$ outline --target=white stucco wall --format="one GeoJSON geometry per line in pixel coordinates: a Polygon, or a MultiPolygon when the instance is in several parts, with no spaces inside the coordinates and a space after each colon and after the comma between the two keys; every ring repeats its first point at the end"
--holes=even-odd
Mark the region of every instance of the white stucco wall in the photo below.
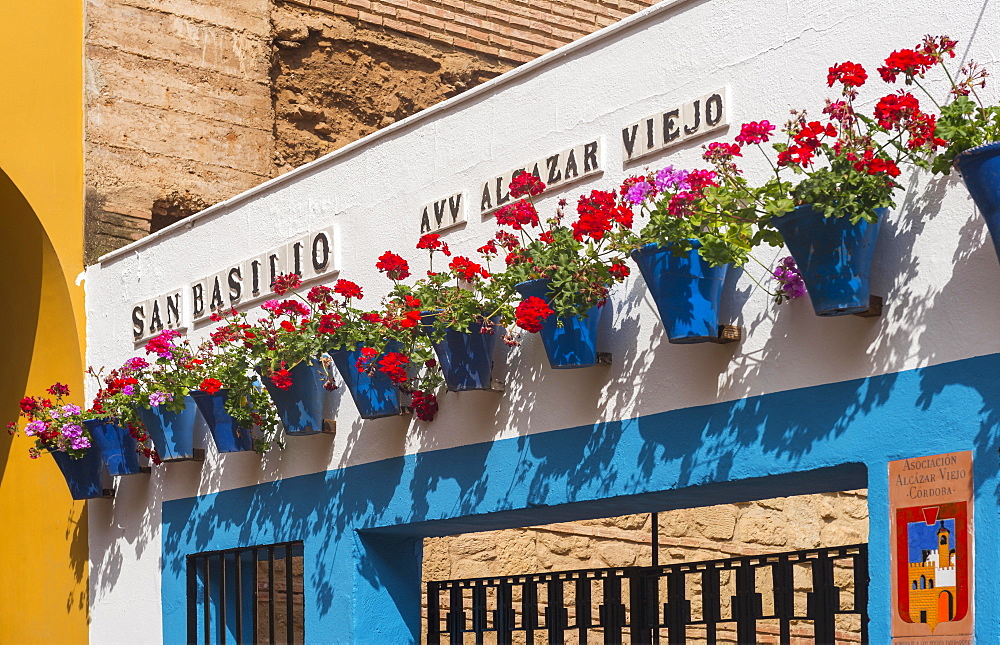
{"type": "MultiPolygon", "coordinates": [[[[699,168],[702,138],[622,168],[620,128],[639,119],[728,85],[731,127],[718,138],[731,139],[743,121],[765,119],[781,124],[792,107],[809,107],[817,117],[829,90],[825,83],[828,66],[848,60],[863,64],[871,74],[891,50],[914,45],[928,30],[959,39],[959,62],[971,57],[997,70],[1000,7],[979,0],[967,3],[819,1],[788,4],[753,0],[701,0],[646,12],[606,36],[600,33],[422,115],[418,115],[102,260],[87,270],[88,364],[113,367],[135,353],[128,314],[133,303],[177,288],[313,230],[333,225],[339,236],[339,274],[362,285],[368,304],[387,292],[391,284],[373,266],[387,248],[408,257],[417,275],[426,269],[426,255],[416,250],[419,206],[464,189],[469,200],[468,223],[444,235],[454,252],[469,254],[497,229],[492,218],[482,219],[475,207],[481,182],[526,161],[604,136],[603,173],[541,199],[540,212],[551,213],[559,196],[574,198],[592,188],[612,189],[634,171],[668,164],[699,168]]],[[[933,179],[924,174],[900,178],[909,189],[882,227],[873,275],[873,292],[887,299],[882,318],[817,318],[806,300],[777,307],[744,276],[725,299],[724,316],[744,329],[741,345],[669,345],[638,272],[613,292],[598,348],[614,354],[611,368],[550,371],[537,338],[526,334],[522,347],[508,352],[497,368],[509,385],[504,396],[479,392],[442,395],[440,417],[432,423],[360,420],[348,395],[339,398],[337,435],[290,439],[287,450],[260,458],[252,454],[219,455],[210,449],[205,464],[177,463],[121,482],[115,501],[90,504],[91,636],[94,643],[148,642],[159,634],[159,505],[163,501],[427,450],[545,431],[913,368],[1000,351],[1000,336],[992,332],[1000,315],[999,266],[982,223],[957,176],[933,179]]],[[[863,106],[870,107],[884,91],[880,82],[862,89],[863,106]]],[[[763,160],[750,155],[743,162],[752,176],[764,171],[763,160]]],[[[783,252],[764,248],[758,257],[768,265],[783,252]]],[[[198,338],[211,327],[191,329],[198,338]]]]}

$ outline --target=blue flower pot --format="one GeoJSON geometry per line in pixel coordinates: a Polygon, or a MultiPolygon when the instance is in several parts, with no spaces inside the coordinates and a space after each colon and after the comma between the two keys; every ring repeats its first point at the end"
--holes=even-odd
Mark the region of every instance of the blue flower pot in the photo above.
{"type": "Polygon", "coordinates": [[[985,220],[992,239],[996,254],[1000,259],[1000,142],[983,145],[963,152],[956,156],[955,165],[959,171],[970,194],[985,220]]]}
{"type": "MultiPolygon", "coordinates": [[[[588,311],[586,318],[579,318],[574,316],[562,317],[551,315],[542,322],[542,328],[539,333],[551,368],[558,369],[581,368],[595,365],[597,360],[596,341],[602,308],[595,306],[588,311]],[[561,320],[562,326],[557,325],[561,320]]],[[[524,298],[537,297],[549,302],[548,290],[550,279],[537,279],[517,284],[515,288],[524,298]]]]}
{"type": "MultiPolygon", "coordinates": [[[[496,332],[487,334],[481,333],[484,324],[477,322],[470,325],[468,332],[461,332],[451,329],[446,329],[444,340],[433,344],[449,391],[487,390],[491,388],[493,363],[492,356],[496,340],[496,332]]],[[[422,322],[425,329],[430,332],[438,311],[422,312],[422,322]]]]}
{"type": "Polygon", "coordinates": [[[140,468],[137,450],[138,442],[130,434],[128,430],[106,419],[93,419],[84,421],[84,425],[91,436],[92,442],[108,471],[112,475],[118,476],[140,474],[140,468]]]}
{"type": "Polygon", "coordinates": [[[288,370],[293,384],[286,390],[279,389],[266,375],[262,380],[274,404],[287,435],[292,436],[307,436],[322,432],[324,401],[328,393],[324,386],[324,381],[321,363],[315,358],[300,363],[288,370]]]}
{"type": "Polygon", "coordinates": [[[847,217],[825,217],[810,205],[802,205],[785,215],[771,220],[782,236],[801,273],[817,316],[833,316],[848,315],[864,311],[869,308],[871,266],[881,220],[888,214],[888,208],[874,209],[879,219],[875,224],[863,220],[852,225],[847,217]]]}
{"type": "MultiPolygon", "coordinates": [[[[343,379],[362,418],[372,419],[399,415],[401,413],[398,389],[387,376],[376,369],[373,375],[358,372],[356,362],[360,355],[360,346],[354,350],[337,350],[329,353],[343,379]]],[[[391,342],[385,352],[399,351],[399,346],[391,342]]],[[[375,357],[376,362],[381,357],[375,357]]]]}
{"type": "Polygon", "coordinates": [[[80,500],[104,497],[102,477],[104,467],[99,450],[91,448],[79,459],[72,459],[66,452],[56,451],[51,452],[66,481],[73,499],[80,500]]]}
{"type": "Polygon", "coordinates": [[[241,428],[233,417],[224,409],[228,396],[228,389],[221,389],[213,394],[201,391],[192,391],[191,393],[203,418],[205,419],[219,453],[227,453],[253,450],[253,437],[250,429],[241,428]]]}
{"type": "Polygon", "coordinates": [[[632,252],[632,257],[638,266],[656,306],[670,343],[681,344],[699,343],[717,339],[719,327],[719,308],[723,284],[730,264],[712,267],[699,254],[700,243],[692,239],[695,247],[689,252],[679,256],[673,254],[669,245],[647,244],[632,252]]]}
{"type": "Polygon", "coordinates": [[[139,415],[145,426],[162,461],[176,461],[189,460],[193,458],[193,429],[197,414],[197,408],[192,396],[183,396],[185,403],[185,408],[179,412],[168,411],[163,405],[147,409],[142,407],[138,409],[139,415]]]}

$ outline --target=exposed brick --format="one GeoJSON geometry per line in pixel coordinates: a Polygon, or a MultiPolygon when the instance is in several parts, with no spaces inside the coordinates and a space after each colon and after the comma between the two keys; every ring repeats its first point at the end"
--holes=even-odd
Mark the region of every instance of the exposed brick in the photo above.
{"type": "Polygon", "coordinates": [[[344,0],[349,6],[355,7],[360,9],[371,10],[372,6],[371,2],[368,0],[344,0]]]}
{"type": "Polygon", "coordinates": [[[359,13],[357,9],[347,7],[339,6],[339,5],[335,7],[334,13],[348,18],[359,19],[359,13]]]}
{"type": "Polygon", "coordinates": [[[381,16],[364,11],[359,11],[359,19],[365,22],[377,25],[383,25],[383,20],[381,16]]]}
{"type": "Polygon", "coordinates": [[[396,17],[401,20],[410,21],[419,24],[421,21],[421,15],[417,13],[405,9],[401,9],[396,12],[396,17]]]}
{"type": "Polygon", "coordinates": [[[425,15],[420,18],[420,23],[428,28],[439,32],[443,32],[445,25],[445,21],[436,19],[426,15],[425,15]]]}

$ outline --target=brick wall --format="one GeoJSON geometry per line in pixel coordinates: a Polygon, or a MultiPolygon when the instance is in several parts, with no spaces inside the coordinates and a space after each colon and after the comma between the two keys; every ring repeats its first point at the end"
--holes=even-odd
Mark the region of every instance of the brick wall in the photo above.
{"type": "Polygon", "coordinates": [[[87,198],[85,217],[87,261],[148,234],[155,211],[169,224],[171,212],[182,216],[259,184],[273,176],[273,112],[270,83],[271,0],[87,0],[86,7],[85,175],[87,198]]]}
{"type": "Polygon", "coordinates": [[[618,0],[542,0],[530,1],[510,0],[471,2],[454,0],[283,0],[288,3],[309,7],[437,42],[519,63],[523,63],[613,23],[654,4],[646,1],[618,0]]]}

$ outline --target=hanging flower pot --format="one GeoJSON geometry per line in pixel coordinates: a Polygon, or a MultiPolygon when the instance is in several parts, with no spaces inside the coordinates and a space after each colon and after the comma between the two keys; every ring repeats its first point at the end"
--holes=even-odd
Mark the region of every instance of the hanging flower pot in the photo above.
{"type": "Polygon", "coordinates": [[[647,244],[632,252],[632,257],[638,266],[656,306],[670,343],[681,344],[699,343],[717,339],[719,331],[719,307],[723,285],[729,264],[712,267],[699,255],[700,242],[691,239],[694,249],[680,256],[674,255],[669,245],[647,244]]]}
{"type": "Polygon", "coordinates": [[[188,395],[183,397],[185,407],[178,412],[170,411],[162,404],[148,408],[138,407],[138,413],[162,461],[178,461],[193,459],[193,429],[197,413],[197,407],[192,397],[188,395]]]}
{"type": "MultiPolygon", "coordinates": [[[[361,355],[361,345],[353,350],[337,350],[329,353],[342,377],[362,418],[372,419],[399,415],[401,411],[399,397],[399,391],[387,375],[375,369],[373,374],[358,371],[357,362],[361,355]]],[[[395,343],[389,343],[385,352],[399,351],[399,346],[395,343]]]]}
{"type": "MultiPolygon", "coordinates": [[[[597,363],[596,341],[602,308],[595,306],[588,311],[585,318],[570,316],[559,317],[551,315],[544,319],[539,333],[551,367],[555,369],[577,368],[593,366],[597,363]]],[[[537,297],[549,302],[548,290],[550,279],[542,278],[516,284],[514,288],[526,298],[537,297]]]]}
{"type": "Polygon", "coordinates": [[[136,439],[132,437],[127,428],[122,427],[107,419],[93,419],[84,421],[84,425],[91,435],[93,444],[111,475],[118,476],[139,474],[141,472],[138,457],[136,439]]]}
{"type": "Polygon", "coordinates": [[[73,459],[66,452],[54,451],[50,452],[61,471],[66,481],[73,499],[78,500],[91,499],[104,497],[104,491],[102,479],[104,467],[100,452],[94,449],[88,449],[80,459],[73,459]]]}
{"type": "Polygon", "coordinates": [[[250,429],[240,427],[238,423],[225,409],[225,404],[228,398],[229,389],[221,389],[212,394],[200,390],[192,391],[191,394],[208,426],[219,453],[225,453],[247,451],[253,450],[254,441],[250,429]]]}
{"type": "MultiPolygon", "coordinates": [[[[493,363],[492,356],[496,339],[496,333],[482,333],[484,325],[478,321],[470,325],[468,332],[462,332],[452,329],[447,329],[443,341],[434,343],[434,347],[449,391],[487,390],[491,388],[493,363]]],[[[422,315],[422,324],[429,332],[439,311],[424,311],[422,315]]]]}
{"type": "Polygon", "coordinates": [[[796,207],[791,213],[771,220],[782,236],[801,273],[816,314],[820,316],[836,316],[854,314],[869,308],[871,266],[880,223],[889,211],[885,208],[874,209],[879,219],[875,224],[862,220],[852,225],[848,217],[826,217],[809,204],[796,207]]]}
{"type": "Polygon", "coordinates": [[[964,151],[955,157],[955,165],[959,171],[970,194],[985,220],[992,239],[996,254],[1000,259],[1000,142],[984,145],[964,151]]]}
{"type": "Polygon", "coordinates": [[[275,406],[286,433],[291,436],[306,436],[322,432],[324,402],[328,391],[324,388],[326,380],[320,361],[315,358],[299,363],[288,371],[291,383],[287,389],[280,388],[268,377],[261,378],[275,406]]]}

